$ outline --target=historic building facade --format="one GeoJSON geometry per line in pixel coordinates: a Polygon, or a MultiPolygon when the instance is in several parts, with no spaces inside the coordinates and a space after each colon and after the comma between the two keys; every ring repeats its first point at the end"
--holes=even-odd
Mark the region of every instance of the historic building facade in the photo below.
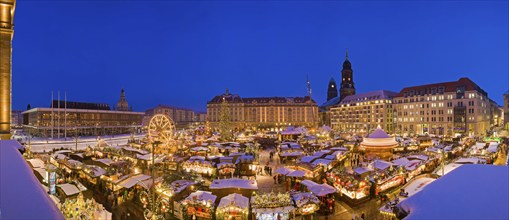
{"type": "Polygon", "coordinates": [[[328,85],[327,96],[327,101],[319,106],[319,112],[320,124],[331,126],[331,113],[330,109],[335,106],[336,106],[345,98],[350,95],[355,95],[356,92],[353,80],[353,71],[348,56],[348,51],[346,51],[345,61],[343,63],[341,73],[341,82],[339,90],[339,97],[338,94],[338,89],[335,80],[331,78],[328,85]]]}
{"type": "Polygon", "coordinates": [[[338,89],[335,81],[333,77],[331,77],[331,78],[328,85],[327,94],[327,101],[331,100],[332,99],[337,97],[338,95],[338,89]]]}
{"type": "Polygon", "coordinates": [[[146,110],[143,124],[146,125],[148,124],[153,115],[158,114],[164,114],[170,117],[173,121],[177,127],[182,127],[190,124],[197,121],[196,115],[194,111],[193,110],[184,108],[165,105],[159,105],[151,109],[146,110]]]}
{"type": "Polygon", "coordinates": [[[125,111],[111,110],[109,105],[104,103],[92,103],[78,102],[54,100],[49,108],[33,108],[23,112],[23,118],[24,130],[27,134],[29,129],[32,135],[42,137],[61,138],[79,136],[95,136],[110,135],[136,133],[141,131],[142,121],[144,113],[142,112],[125,111]]]}
{"type": "Polygon", "coordinates": [[[392,134],[394,130],[394,119],[392,102],[394,97],[399,93],[383,90],[376,91],[352,95],[346,97],[337,105],[330,109],[331,117],[331,127],[335,130],[341,132],[348,132],[362,134],[370,133],[379,126],[384,130],[392,134]]]}
{"type": "Polygon", "coordinates": [[[118,100],[116,110],[119,111],[132,111],[132,108],[129,107],[127,100],[125,96],[125,92],[123,88],[121,91],[119,102],[118,100]]]}
{"type": "Polygon", "coordinates": [[[349,60],[348,54],[347,50],[345,60],[343,64],[343,68],[341,72],[342,74],[342,78],[340,90],[340,100],[344,100],[347,96],[354,95],[356,94],[356,90],[354,85],[353,76],[353,72],[351,64],[349,60]]]}
{"type": "Polygon", "coordinates": [[[456,81],[409,87],[403,88],[393,101],[397,119],[395,132],[401,134],[423,134],[448,135],[450,136],[458,134],[473,135],[483,135],[490,129],[491,117],[491,106],[488,94],[469,78],[461,78],[456,81]]]}
{"type": "Polygon", "coordinates": [[[503,110],[503,123],[506,130],[509,130],[509,90],[502,96],[504,97],[503,110]]]}
{"type": "Polygon", "coordinates": [[[1,0],[0,3],[0,139],[10,139],[11,133],[11,121],[12,99],[11,95],[12,89],[12,42],[14,30],[14,16],[16,0],[1,0]]]}
{"type": "Polygon", "coordinates": [[[308,96],[302,97],[268,97],[242,98],[238,95],[234,94],[230,94],[227,89],[226,93],[216,96],[207,103],[207,115],[210,128],[217,128],[221,120],[221,111],[227,111],[229,114],[229,121],[232,129],[241,129],[248,128],[252,129],[261,128],[283,128],[287,126],[307,126],[309,127],[318,125],[318,108],[316,102],[308,96]],[[223,102],[226,102],[227,110],[222,110],[223,102]]]}

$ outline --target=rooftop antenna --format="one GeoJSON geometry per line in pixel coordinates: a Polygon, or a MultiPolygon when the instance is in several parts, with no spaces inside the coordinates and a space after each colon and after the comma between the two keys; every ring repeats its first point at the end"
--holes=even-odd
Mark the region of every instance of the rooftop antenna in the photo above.
{"type": "Polygon", "coordinates": [[[312,93],[311,84],[308,76],[307,74],[306,79],[307,89],[308,95],[311,99],[312,96],[312,93]]]}

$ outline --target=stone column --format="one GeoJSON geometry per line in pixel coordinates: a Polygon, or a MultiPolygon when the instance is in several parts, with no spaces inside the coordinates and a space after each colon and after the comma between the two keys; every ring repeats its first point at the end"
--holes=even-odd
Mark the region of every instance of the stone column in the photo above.
{"type": "Polygon", "coordinates": [[[11,96],[12,88],[11,90],[12,76],[12,49],[13,27],[13,21],[15,5],[15,0],[0,0],[0,140],[9,139],[11,135],[10,133],[11,121],[11,102],[12,104],[11,96]]]}

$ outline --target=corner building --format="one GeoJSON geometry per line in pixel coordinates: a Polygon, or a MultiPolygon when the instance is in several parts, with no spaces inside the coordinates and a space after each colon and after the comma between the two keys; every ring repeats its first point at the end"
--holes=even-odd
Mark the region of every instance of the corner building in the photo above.
{"type": "Polygon", "coordinates": [[[381,129],[393,134],[394,117],[393,116],[392,99],[399,93],[383,90],[376,91],[353,95],[348,96],[342,100],[339,104],[331,108],[331,126],[335,131],[353,133],[365,134],[374,131],[379,125],[381,129]]]}
{"type": "Polygon", "coordinates": [[[400,92],[394,99],[394,107],[397,120],[395,133],[404,135],[427,134],[453,136],[459,134],[480,136],[478,135],[484,135],[490,127],[491,115],[490,101],[487,93],[469,78],[461,78],[456,81],[439,83],[417,86],[403,88],[400,92]]]}

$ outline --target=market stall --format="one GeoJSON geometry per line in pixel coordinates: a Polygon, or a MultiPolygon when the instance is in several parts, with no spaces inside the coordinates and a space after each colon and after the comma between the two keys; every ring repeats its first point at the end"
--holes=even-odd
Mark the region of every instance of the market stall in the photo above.
{"type": "Polygon", "coordinates": [[[180,202],[182,211],[181,213],[182,215],[180,219],[195,219],[199,220],[204,219],[212,219],[215,215],[215,208],[216,200],[217,196],[213,195],[211,192],[203,191],[197,191],[192,193],[185,199],[180,202]]]}
{"type": "Polygon", "coordinates": [[[192,172],[205,175],[210,176],[215,173],[215,170],[214,165],[212,162],[201,159],[196,158],[192,158],[182,164],[182,168],[187,172],[192,172]]]}
{"type": "Polygon", "coordinates": [[[102,205],[96,202],[92,199],[84,199],[83,194],[81,193],[74,199],[68,199],[59,207],[66,219],[73,220],[91,219],[112,220],[112,214],[105,209],[102,205]]]}
{"type": "Polygon", "coordinates": [[[272,193],[257,195],[259,194],[254,195],[251,199],[251,203],[252,211],[254,219],[259,220],[289,220],[294,214],[294,207],[289,193],[276,193],[272,193]]]}
{"type": "Polygon", "coordinates": [[[294,202],[296,206],[296,210],[295,213],[301,215],[309,215],[314,213],[319,210],[320,206],[320,201],[316,196],[309,192],[296,192],[298,193],[294,193],[291,195],[294,202]]]}
{"type": "Polygon", "coordinates": [[[249,199],[239,194],[234,193],[224,197],[220,200],[219,204],[216,210],[216,219],[231,220],[249,220],[249,199]]]}
{"type": "Polygon", "coordinates": [[[359,178],[359,176],[353,175],[349,173],[342,171],[335,171],[333,172],[327,173],[327,181],[338,190],[340,197],[344,198],[346,202],[352,204],[356,204],[361,203],[369,199],[369,192],[371,183],[364,178],[359,178]]]}

